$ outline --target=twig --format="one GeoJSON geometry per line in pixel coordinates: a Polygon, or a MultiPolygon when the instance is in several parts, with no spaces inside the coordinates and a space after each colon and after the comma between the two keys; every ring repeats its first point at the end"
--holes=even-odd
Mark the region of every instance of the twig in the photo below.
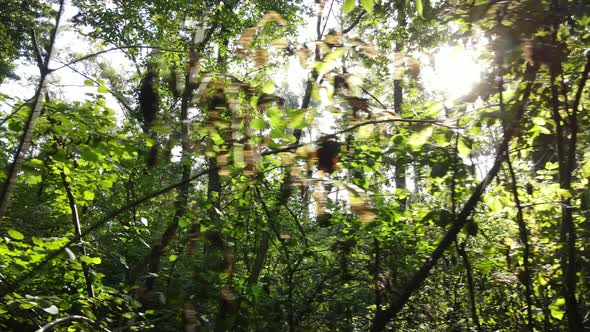
{"type": "MultiPolygon", "coordinates": [[[[318,36],[322,36],[324,33],[327,26],[328,21],[330,16],[331,15],[334,2],[334,0],[332,0],[330,6],[328,13],[325,20],[323,28],[322,27],[321,32],[319,31],[317,31],[318,36]]],[[[320,39],[319,37],[318,40],[320,39]]]]}
{"type": "MultiPolygon", "coordinates": [[[[76,202],[74,196],[72,192],[70,183],[64,170],[61,170],[60,174],[61,176],[65,191],[68,198],[69,205],[71,212],[72,222],[74,230],[76,236],[81,236],[81,225],[80,221],[76,202]]],[[[85,280],[87,293],[90,298],[96,297],[93,286],[92,277],[88,264],[82,261],[81,263],[85,280]]],[[[82,255],[86,256],[86,247],[81,239],[77,242],[80,247],[80,251],[82,255]]]]}
{"type": "Polygon", "coordinates": [[[387,106],[383,104],[380,100],[368,91],[365,88],[361,87],[361,90],[368,95],[380,105],[383,109],[387,111],[387,106]]]}
{"type": "Polygon", "coordinates": [[[88,323],[97,328],[103,332],[111,332],[110,330],[102,326],[98,322],[91,319],[87,317],[78,315],[71,315],[73,316],[68,316],[60,318],[45,325],[35,332],[46,332],[51,330],[58,325],[72,321],[79,321],[88,323]]]}
{"type": "Polygon", "coordinates": [[[120,46],[111,48],[93,53],[89,54],[56,68],[52,69],[48,69],[48,72],[54,72],[64,68],[89,59],[100,55],[106,53],[126,49],[156,49],[162,51],[168,52],[181,53],[185,52],[185,50],[178,50],[163,48],[155,46],[137,45],[131,45],[129,46],[120,46]]]}
{"type": "Polygon", "coordinates": [[[360,21],[362,17],[363,17],[366,12],[364,11],[362,11],[353,22],[350,26],[342,31],[342,34],[345,34],[352,30],[360,21]]]}
{"type": "MultiPolygon", "coordinates": [[[[133,113],[134,111],[120,96],[111,89],[107,87],[106,87],[108,92],[113,96],[115,97],[115,98],[128,112],[133,113]]],[[[80,71],[75,68],[70,64],[64,64],[64,62],[60,61],[65,66],[76,73],[89,80],[96,84],[101,85],[99,82],[88,75],[80,71]]]]}

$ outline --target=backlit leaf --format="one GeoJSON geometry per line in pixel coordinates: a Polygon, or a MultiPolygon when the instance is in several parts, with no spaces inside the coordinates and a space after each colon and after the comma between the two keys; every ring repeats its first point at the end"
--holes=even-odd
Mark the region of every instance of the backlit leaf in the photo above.
{"type": "Polygon", "coordinates": [[[342,12],[346,14],[347,13],[351,12],[354,8],[356,3],[356,0],[345,0],[343,5],[342,8],[342,12]]]}
{"type": "Polygon", "coordinates": [[[12,238],[16,240],[20,240],[24,239],[24,235],[21,233],[13,229],[9,229],[8,231],[8,235],[12,238]]]}
{"type": "Polygon", "coordinates": [[[94,192],[87,190],[85,191],[84,191],[83,195],[84,199],[89,201],[94,199],[95,197],[95,196],[94,192]]]}
{"type": "Polygon", "coordinates": [[[374,1],[375,0],[360,0],[361,6],[370,14],[372,14],[373,13],[374,1]]]}
{"type": "Polygon", "coordinates": [[[428,140],[432,135],[433,131],[433,127],[429,126],[422,130],[417,132],[414,132],[410,137],[408,141],[411,147],[415,150],[416,150],[423,146],[428,140]]]}
{"type": "Polygon", "coordinates": [[[421,18],[423,15],[423,5],[422,0],[414,0],[416,8],[417,13],[421,18]]]}

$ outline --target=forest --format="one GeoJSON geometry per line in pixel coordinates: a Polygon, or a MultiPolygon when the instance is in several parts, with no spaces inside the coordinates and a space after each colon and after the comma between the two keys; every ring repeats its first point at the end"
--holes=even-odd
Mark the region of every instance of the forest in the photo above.
{"type": "Polygon", "coordinates": [[[590,331],[590,1],[577,0],[0,0],[0,331],[187,331],[590,331]]]}

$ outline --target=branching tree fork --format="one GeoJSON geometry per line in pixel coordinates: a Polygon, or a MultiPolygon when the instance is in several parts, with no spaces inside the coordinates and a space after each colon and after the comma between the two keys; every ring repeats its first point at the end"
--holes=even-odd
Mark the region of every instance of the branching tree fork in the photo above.
{"type": "Polygon", "coordinates": [[[381,331],[385,330],[388,323],[405,305],[408,301],[410,297],[420,286],[428,276],[430,271],[448,248],[452,245],[457,235],[461,230],[475,209],[486,188],[498,173],[505,159],[506,154],[505,148],[520,125],[520,120],[529,97],[531,93],[533,83],[538,67],[528,66],[523,80],[527,84],[520,99],[513,104],[510,110],[510,114],[514,115],[510,125],[504,132],[503,142],[498,146],[495,160],[493,165],[485,177],[474,190],[471,196],[464,206],[439,244],[419,270],[410,278],[400,290],[399,297],[394,298],[394,300],[387,309],[377,312],[372,322],[371,329],[372,332],[381,331]]]}
{"type": "MultiPolygon", "coordinates": [[[[5,215],[9,201],[9,196],[17,180],[17,175],[21,167],[27,152],[31,144],[34,125],[41,112],[43,105],[43,99],[45,96],[48,76],[51,72],[49,66],[56,43],[56,39],[64,7],[65,0],[60,0],[54,27],[51,33],[49,44],[45,58],[41,60],[40,52],[37,52],[39,65],[43,65],[40,69],[41,74],[36,92],[31,103],[31,109],[24,125],[23,133],[19,142],[12,162],[8,170],[6,180],[0,191],[0,220],[5,215]]],[[[37,45],[36,40],[33,44],[37,45]]]]}

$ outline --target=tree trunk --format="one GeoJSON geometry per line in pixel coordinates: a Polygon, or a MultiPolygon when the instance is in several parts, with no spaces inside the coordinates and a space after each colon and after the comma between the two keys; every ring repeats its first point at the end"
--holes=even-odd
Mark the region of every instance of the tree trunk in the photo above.
{"type": "Polygon", "coordinates": [[[20,140],[15,153],[14,159],[7,172],[7,176],[6,181],[0,191],[0,221],[4,216],[8,206],[9,196],[16,182],[17,175],[21,167],[27,152],[31,144],[33,132],[33,127],[41,112],[43,105],[43,100],[46,90],[47,78],[51,72],[48,67],[50,62],[55,44],[56,37],[64,7],[64,0],[59,1],[59,9],[57,13],[55,24],[51,34],[48,51],[40,69],[41,74],[38,86],[32,102],[32,108],[26,121],[25,122],[23,134],[20,140]]]}
{"type": "MultiPolygon", "coordinates": [[[[394,166],[395,168],[394,174],[395,180],[395,188],[404,190],[407,188],[406,175],[406,162],[402,156],[398,155],[396,158],[394,166]]],[[[402,116],[403,93],[402,80],[399,78],[394,80],[394,111],[398,116],[402,116]]],[[[406,26],[405,7],[401,2],[397,7],[398,11],[398,27],[404,30],[406,26]]],[[[403,50],[404,41],[397,39],[395,49],[396,54],[400,54],[403,50]]],[[[401,209],[406,209],[407,197],[403,196],[399,201],[401,209]]]]}
{"type": "Polygon", "coordinates": [[[399,296],[392,301],[389,308],[376,313],[370,328],[371,332],[383,331],[391,319],[402,310],[412,294],[417,290],[428,276],[431,270],[451,244],[455,241],[456,237],[470,217],[488,185],[496,176],[501,166],[505,159],[505,147],[517,130],[523,113],[524,107],[529,98],[532,88],[532,83],[536,75],[537,68],[529,66],[525,74],[524,81],[528,82],[522,96],[522,100],[515,103],[511,108],[510,113],[516,115],[511,126],[504,131],[504,135],[503,142],[498,146],[498,150],[495,161],[493,165],[486,176],[475,189],[468,201],[465,204],[461,212],[454,221],[447,233],[427,260],[422,266],[410,279],[401,290],[399,296]]]}
{"type": "MultiPolygon", "coordinates": [[[[73,196],[70,185],[67,179],[67,176],[63,170],[60,172],[62,180],[68,199],[69,206],[71,211],[72,221],[75,233],[75,235],[79,238],[78,245],[80,249],[80,253],[85,256],[87,255],[85,246],[83,241],[81,238],[81,227],[77,207],[74,196],[73,196]]],[[[92,281],[92,277],[91,272],[88,266],[85,262],[81,262],[83,273],[85,278],[86,286],[87,293],[90,298],[95,297],[92,281]]]]}

